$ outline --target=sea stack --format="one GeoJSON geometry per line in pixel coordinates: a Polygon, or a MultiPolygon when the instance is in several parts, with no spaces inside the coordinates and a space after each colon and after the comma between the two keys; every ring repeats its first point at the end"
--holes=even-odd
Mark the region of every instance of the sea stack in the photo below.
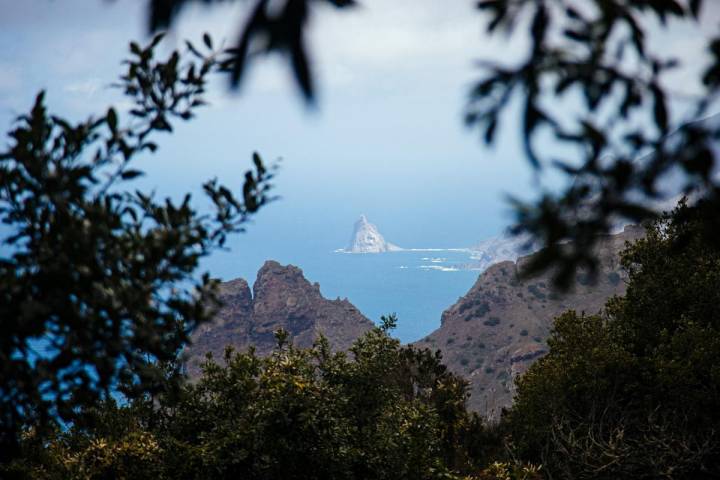
{"type": "Polygon", "coordinates": [[[358,221],[355,223],[353,233],[348,246],[343,251],[347,253],[377,253],[398,251],[403,249],[386,241],[380,233],[375,225],[369,222],[365,215],[361,215],[358,221]]]}

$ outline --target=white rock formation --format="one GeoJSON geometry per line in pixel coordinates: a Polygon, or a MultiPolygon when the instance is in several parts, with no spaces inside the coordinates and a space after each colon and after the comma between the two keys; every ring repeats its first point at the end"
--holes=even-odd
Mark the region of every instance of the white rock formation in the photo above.
{"type": "Polygon", "coordinates": [[[365,215],[361,215],[359,220],[354,224],[354,230],[348,247],[340,251],[348,253],[375,253],[399,251],[403,249],[386,241],[380,233],[375,225],[369,223],[365,215]]]}

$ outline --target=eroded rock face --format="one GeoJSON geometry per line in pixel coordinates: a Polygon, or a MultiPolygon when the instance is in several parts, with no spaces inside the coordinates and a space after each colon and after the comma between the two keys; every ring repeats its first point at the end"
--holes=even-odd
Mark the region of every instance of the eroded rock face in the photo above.
{"type": "Polygon", "coordinates": [[[600,263],[597,284],[590,283],[588,275],[578,274],[570,291],[564,294],[552,290],[551,274],[547,273],[530,279],[518,279],[518,270],[530,257],[522,257],[517,263],[508,261],[495,264],[480,275],[474,286],[442,315],[441,327],[415,345],[443,351],[444,363],[452,370],[470,380],[471,396],[468,403],[471,408],[491,418],[498,418],[502,408],[510,406],[515,390],[514,378],[525,372],[530,365],[548,352],[546,341],[549,335],[554,317],[570,309],[593,314],[601,310],[609,296],[624,294],[626,276],[619,263],[619,254],[627,242],[640,238],[644,232],[641,228],[629,226],[622,233],[607,237],[598,248],[600,263]]]}
{"type": "Polygon", "coordinates": [[[316,333],[314,326],[317,315],[317,306],[325,300],[320,294],[318,285],[312,285],[304,278],[301,270],[293,266],[284,267],[276,262],[268,261],[263,266],[259,272],[253,288],[253,327],[251,341],[257,345],[261,354],[269,353],[274,344],[274,332],[280,328],[285,329],[296,344],[304,347],[311,345],[316,333]],[[268,352],[260,351],[260,347],[269,347],[268,352]]]}
{"type": "Polygon", "coordinates": [[[210,351],[216,359],[222,358],[225,345],[242,343],[248,336],[250,332],[253,304],[251,291],[247,282],[243,279],[237,279],[221,284],[219,290],[219,298],[223,306],[218,312],[212,322],[201,325],[194,331],[191,337],[194,344],[184,352],[192,361],[187,362],[190,374],[194,374],[198,372],[197,363],[205,359],[205,352],[210,351]]]}
{"type": "Polygon", "coordinates": [[[192,343],[185,353],[188,370],[192,377],[199,373],[199,363],[203,361],[207,352],[211,352],[216,359],[221,359],[226,345],[232,345],[236,350],[245,351],[253,345],[260,356],[269,354],[276,345],[274,332],[282,328],[288,332],[293,343],[302,348],[310,347],[321,332],[327,337],[333,350],[344,350],[349,348],[353,341],[374,325],[347,300],[328,300],[321,295],[319,285],[310,283],[304,276],[302,270],[292,265],[283,266],[274,261],[267,261],[259,271],[252,294],[246,281],[240,278],[220,285],[220,298],[224,305],[211,323],[198,328],[191,337],[192,343]]]}

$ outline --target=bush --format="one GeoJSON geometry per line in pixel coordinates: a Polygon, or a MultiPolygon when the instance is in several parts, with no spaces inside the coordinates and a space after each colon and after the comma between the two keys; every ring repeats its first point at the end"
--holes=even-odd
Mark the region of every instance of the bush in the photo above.
{"type": "MultiPolygon", "coordinates": [[[[439,354],[404,346],[387,335],[387,328],[376,328],[355,342],[350,355],[332,352],[324,338],[305,351],[286,343],[287,333],[278,332],[278,347],[268,358],[258,358],[252,351],[245,353],[226,352],[224,367],[210,359],[205,363],[200,381],[186,384],[178,391],[139,399],[121,407],[109,402],[95,411],[94,421],[58,433],[49,443],[49,450],[33,450],[31,441],[26,442],[26,457],[13,467],[33,478],[219,478],[450,479],[479,470],[473,460],[483,449],[474,442],[485,434],[480,418],[466,411],[467,383],[444,368],[439,354]]],[[[393,325],[388,318],[385,327],[393,325]]]]}
{"type": "Polygon", "coordinates": [[[39,93],[30,112],[17,118],[0,153],[0,242],[3,252],[0,262],[0,317],[3,339],[0,350],[0,464],[10,460],[17,451],[20,431],[33,425],[37,436],[59,424],[75,421],[79,411],[109,397],[120,384],[129,395],[157,390],[162,365],[173,363],[193,327],[210,320],[216,306],[216,281],[198,270],[202,258],[223,247],[227,236],[244,230],[246,222],[267,202],[271,176],[256,153],[253,157],[254,170],[246,172],[240,196],[212,179],[203,185],[208,211],[196,212],[189,194],[178,200],[162,199],[129,186],[144,173],[131,167],[138,156],[157,150],[156,134],[171,131],[174,122],[192,118],[203,103],[207,75],[218,68],[213,51],[183,59],[176,50],[164,62],[153,58],[160,35],[143,48],[133,42],[126,72],[119,81],[132,110],[125,116],[112,109],[77,124],[48,112],[43,92],[39,93]]]}
{"type": "Polygon", "coordinates": [[[720,351],[720,252],[702,241],[702,224],[681,204],[674,213],[648,226],[646,237],[629,246],[622,255],[622,263],[630,276],[626,296],[609,299],[602,315],[587,315],[567,312],[555,319],[554,328],[548,341],[549,353],[537,362],[518,380],[516,402],[502,421],[510,432],[516,455],[529,461],[540,462],[555,478],[709,478],[720,474],[720,389],[717,361],[720,351]]]}
{"type": "Polygon", "coordinates": [[[542,292],[538,286],[534,284],[532,284],[527,287],[528,292],[530,293],[539,300],[543,302],[546,298],[546,295],[542,292]]]}
{"type": "Polygon", "coordinates": [[[477,476],[477,480],[542,480],[541,467],[530,464],[503,462],[494,462],[477,476]]]}
{"type": "Polygon", "coordinates": [[[501,320],[497,317],[490,317],[489,319],[484,321],[483,324],[484,325],[488,326],[493,327],[501,323],[501,320]]]}

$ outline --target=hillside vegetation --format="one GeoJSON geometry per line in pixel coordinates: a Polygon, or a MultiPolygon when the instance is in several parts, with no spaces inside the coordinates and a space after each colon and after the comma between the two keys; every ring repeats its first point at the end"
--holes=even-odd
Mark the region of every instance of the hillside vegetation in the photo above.
{"type": "Polygon", "coordinates": [[[440,354],[402,344],[388,336],[395,318],[385,318],[382,327],[372,329],[353,344],[349,353],[333,353],[324,338],[305,350],[289,345],[286,331],[278,331],[276,349],[267,357],[227,351],[224,367],[208,360],[199,381],[172,388],[173,382],[157,396],[141,395],[122,407],[110,401],[86,412],[86,420],[43,440],[29,427],[22,438],[23,457],[5,471],[25,478],[415,478],[531,479],[536,478],[716,478],[720,473],[719,423],[720,401],[720,254],[708,246],[703,225],[683,204],[672,214],[648,226],[646,236],[629,246],[621,256],[628,283],[625,295],[611,298],[601,313],[589,315],[570,310],[555,318],[546,355],[518,378],[515,402],[492,426],[466,409],[467,383],[442,365],[440,354]]]}

